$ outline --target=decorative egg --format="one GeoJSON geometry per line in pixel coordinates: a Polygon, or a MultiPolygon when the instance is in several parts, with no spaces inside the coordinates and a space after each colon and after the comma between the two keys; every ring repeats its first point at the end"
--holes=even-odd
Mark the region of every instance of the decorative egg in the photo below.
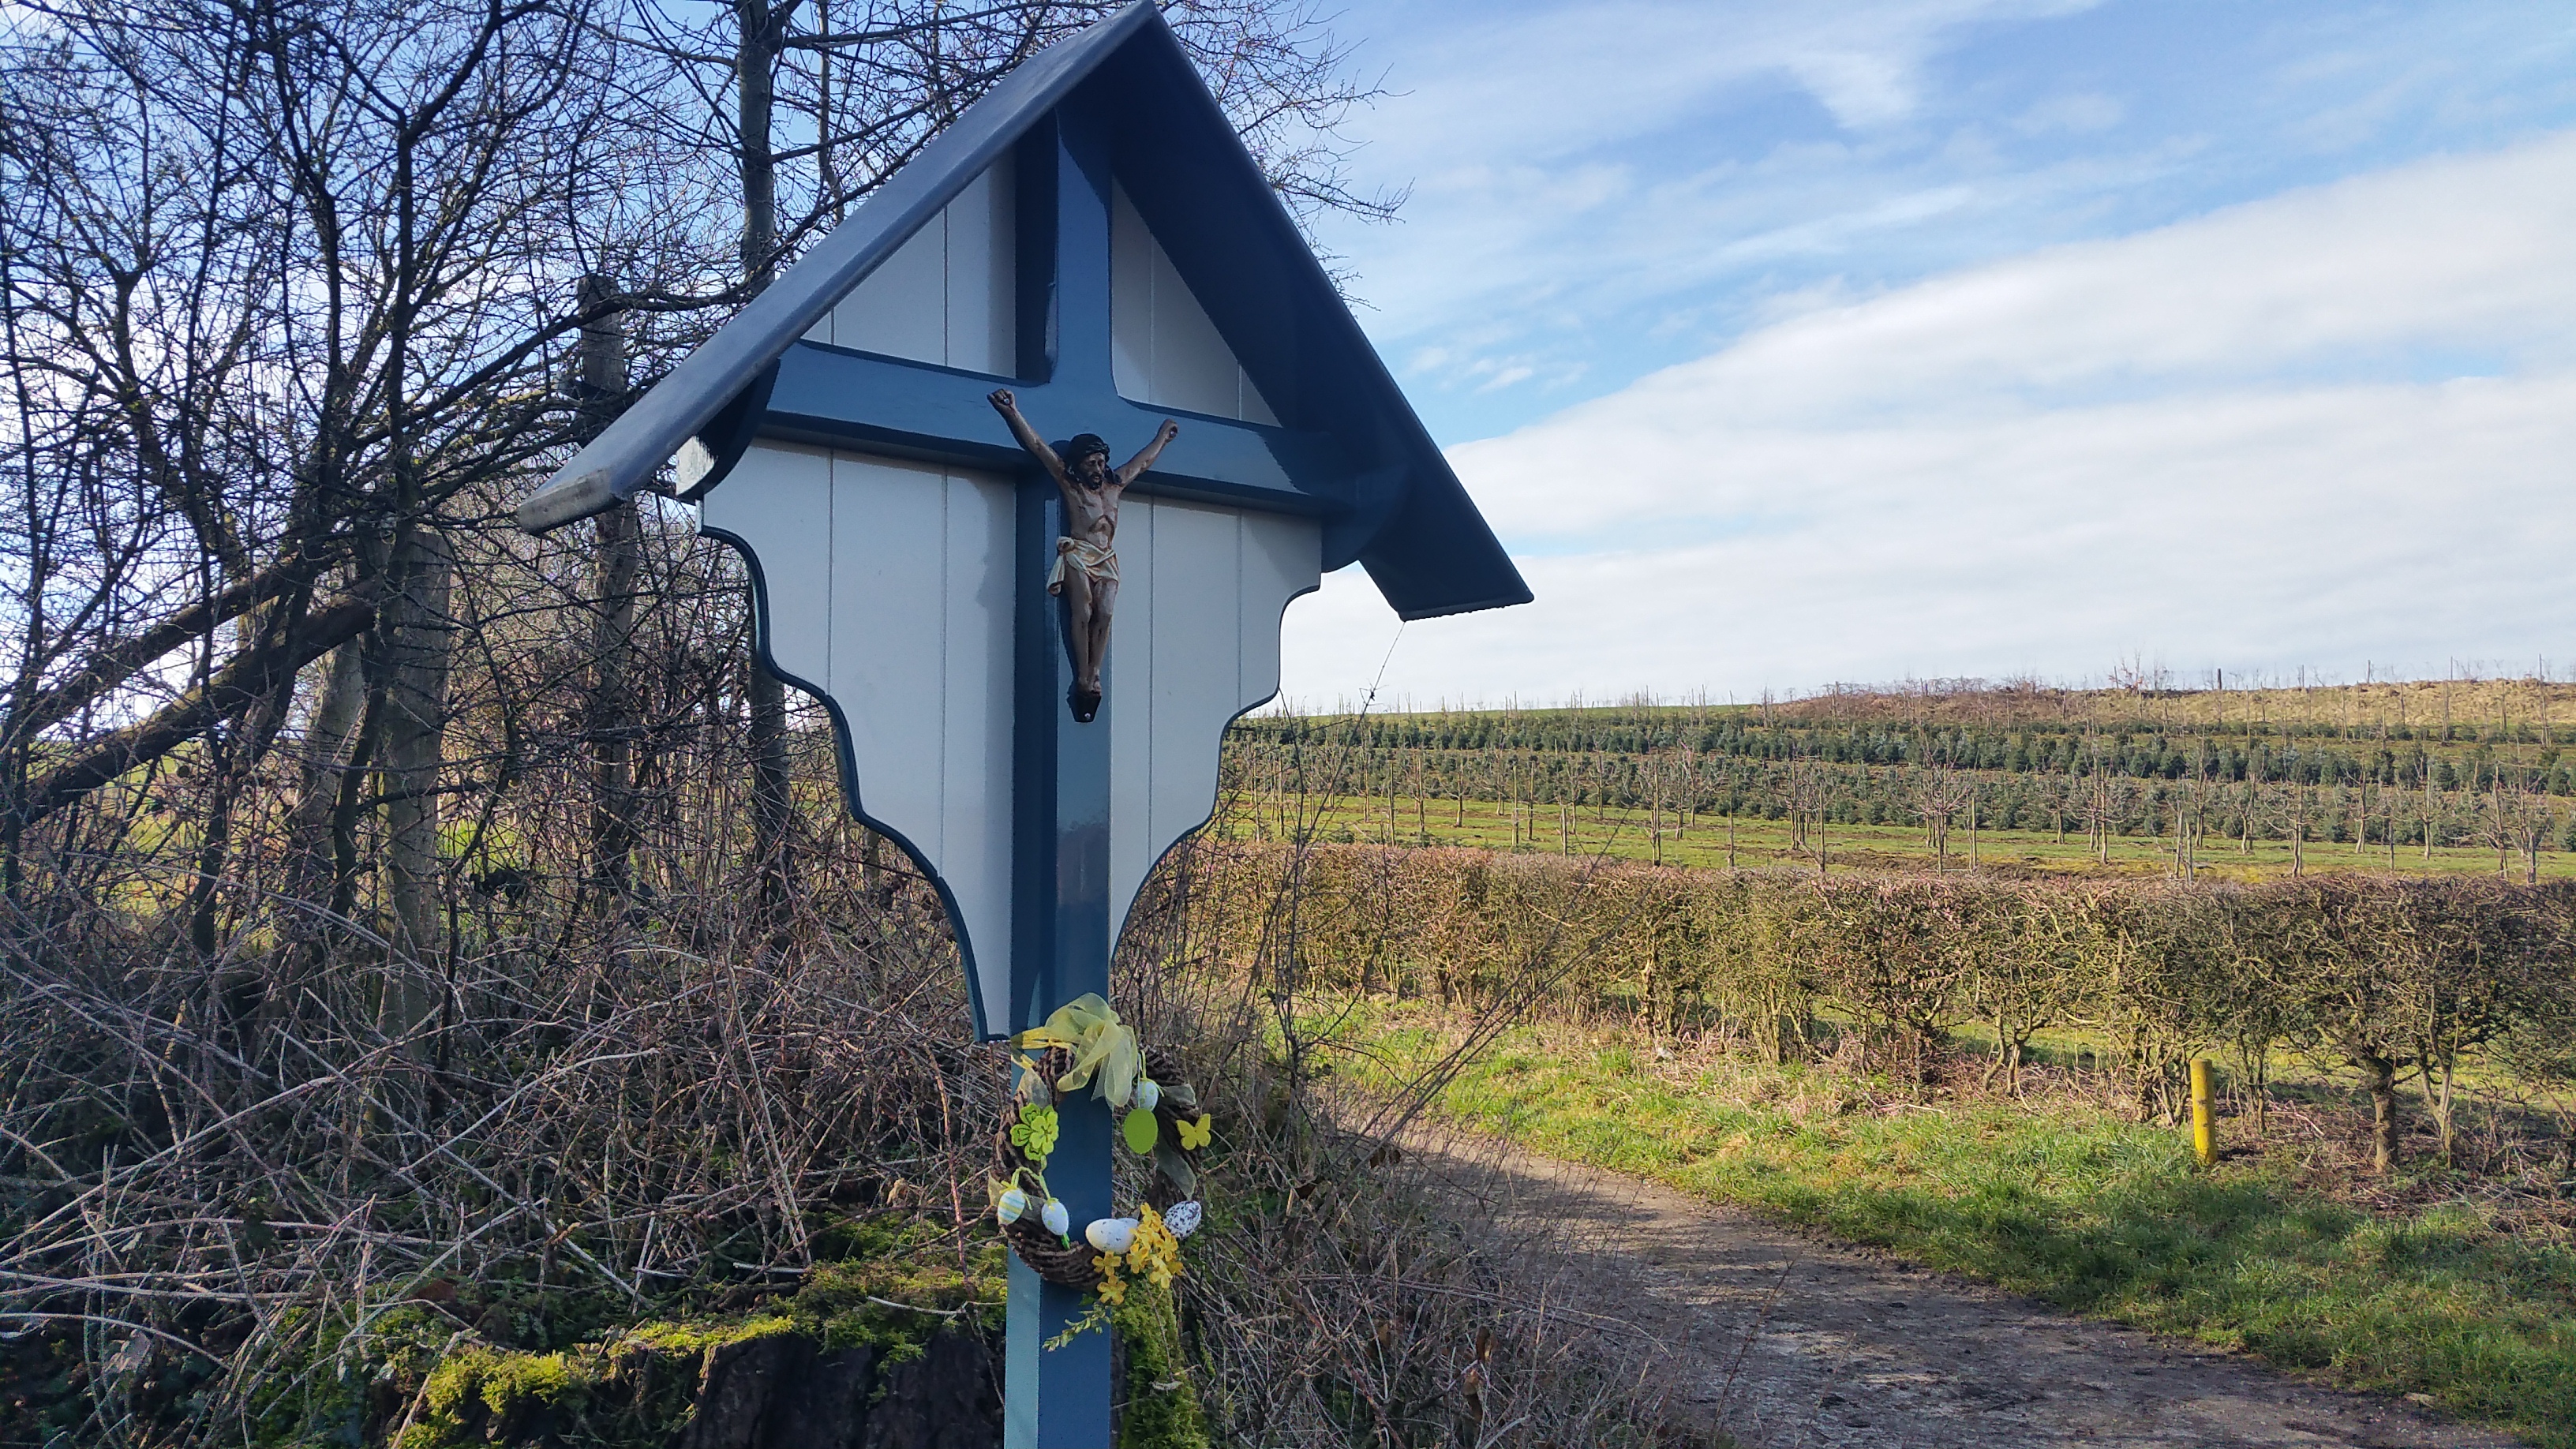
{"type": "Polygon", "coordinates": [[[1133,1218],[1108,1218],[1093,1221],[1086,1228],[1086,1239],[1095,1249],[1108,1254],[1120,1254],[1126,1252],[1133,1242],[1140,1220],[1133,1218]]]}
{"type": "Polygon", "coordinates": [[[1026,1213],[1030,1201],[1027,1193],[1020,1188],[1012,1187],[1001,1193],[996,1201],[996,1214],[1000,1223],[1007,1225],[1014,1223],[1026,1213]]]}
{"type": "Polygon", "coordinates": [[[1137,1081],[1134,1090],[1135,1104],[1144,1111],[1150,1113],[1156,1110],[1161,1099],[1162,1091],[1158,1084],[1150,1078],[1142,1078],[1137,1081]]]}
{"type": "Polygon", "coordinates": [[[1159,1135],[1158,1117],[1150,1110],[1134,1110],[1126,1114],[1121,1125],[1121,1136],[1130,1150],[1139,1155],[1149,1155],[1154,1151],[1159,1135]]]}
{"type": "Polygon", "coordinates": [[[1050,1198],[1045,1204],[1041,1213],[1041,1220],[1047,1231],[1060,1237],[1069,1232],[1070,1220],[1069,1211],[1060,1199],[1050,1198]]]}
{"type": "Polygon", "coordinates": [[[1201,1226],[1203,1219],[1203,1209],[1201,1204],[1193,1199],[1177,1203],[1163,1213],[1163,1219],[1166,1227],[1176,1239],[1188,1237],[1201,1226]]]}

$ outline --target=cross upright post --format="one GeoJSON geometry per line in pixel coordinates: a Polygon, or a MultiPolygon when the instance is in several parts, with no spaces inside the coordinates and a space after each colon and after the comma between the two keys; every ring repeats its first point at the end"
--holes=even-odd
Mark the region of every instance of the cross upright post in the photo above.
{"type": "MultiPolygon", "coordinates": [[[[1046,588],[1047,565],[1066,526],[1052,480],[1034,467],[1021,468],[1015,514],[1015,859],[1012,1008],[1025,1029],[1085,992],[1108,996],[1111,752],[1115,690],[1091,722],[1078,724],[1065,703],[1074,675],[1061,600],[1046,588]]],[[[1109,393],[1109,228],[1105,147],[1077,109],[1068,107],[1023,146],[1020,372],[1067,390],[1088,385],[1109,393]]],[[[1112,1435],[1110,1334],[1086,1332],[1051,1350],[1045,1346],[1088,1312],[1089,1294],[1045,1281],[1014,1255],[1010,1264],[1005,1411],[1005,1449],[1106,1449],[1112,1435]]],[[[1048,1184],[1065,1203],[1076,1229],[1113,1212],[1111,1113],[1086,1091],[1058,1102],[1059,1138],[1049,1159],[1048,1184]]]]}
{"type": "MultiPolygon", "coordinates": [[[[1035,486],[1023,486],[1019,495],[1018,555],[1023,559],[1021,601],[1019,780],[1023,838],[1044,839],[1049,849],[1023,853],[1018,893],[1031,928],[1015,933],[1014,986],[1027,982],[1022,1027],[1037,1026],[1057,1007],[1087,992],[1108,993],[1109,716],[1114,700],[1089,724],[1076,724],[1062,701],[1073,678],[1059,601],[1044,591],[1042,570],[1060,526],[1060,505],[1035,486]]],[[[1055,1349],[1045,1347],[1090,1309],[1088,1293],[1045,1281],[1015,1255],[1010,1261],[1005,1424],[1006,1449],[1105,1449],[1110,1441],[1110,1337],[1106,1331],[1081,1333],[1055,1349]]],[[[1047,1183],[1067,1207],[1076,1235],[1087,1222],[1112,1215],[1112,1119],[1106,1103],[1079,1091],[1057,1103],[1059,1137],[1048,1161],[1047,1183]]]]}

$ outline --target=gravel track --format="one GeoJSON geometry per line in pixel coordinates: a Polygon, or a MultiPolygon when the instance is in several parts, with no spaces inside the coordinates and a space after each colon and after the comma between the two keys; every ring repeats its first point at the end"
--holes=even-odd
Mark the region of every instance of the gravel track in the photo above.
{"type": "Polygon", "coordinates": [[[1538,1240],[1554,1271],[1550,1300],[1575,1312],[1623,1321],[1655,1343],[1677,1409],[1755,1449],[1872,1445],[1895,1449],[2022,1449],[2082,1445],[2136,1449],[2301,1446],[2509,1449],[2516,1441],[2451,1421],[2420,1404],[2323,1388],[2222,1350],[2112,1324],[2074,1319],[2027,1298],[1803,1236],[1755,1216],[1662,1187],[1426,1128],[1406,1134],[1406,1170],[1421,1174],[1461,1220],[1497,1219],[1508,1241],[1538,1240]]]}

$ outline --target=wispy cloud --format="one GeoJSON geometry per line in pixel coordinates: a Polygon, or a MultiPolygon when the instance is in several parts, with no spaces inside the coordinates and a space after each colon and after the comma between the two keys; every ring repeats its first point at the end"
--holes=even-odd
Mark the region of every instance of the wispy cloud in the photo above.
{"type": "MultiPolygon", "coordinates": [[[[2358,672],[2364,659],[2563,653],[2576,608],[2562,581],[2576,521],[2576,274],[2563,263],[2576,223],[2576,134],[2491,153],[2429,160],[2114,240],[2056,247],[1772,321],[1723,350],[1501,438],[1456,449],[1453,461],[1524,561],[1542,602],[1527,609],[1413,626],[1389,677],[1422,697],[1790,686],[1918,673],[2092,673],[2124,649],[2237,667],[2314,663],[2358,672]]],[[[1289,688],[1312,697],[1363,688],[1394,626],[1356,578],[1291,612],[1289,688]]]]}
{"type": "Polygon", "coordinates": [[[1399,358],[1435,427],[1455,437],[1503,431],[1548,408],[1727,344],[1764,321],[1776,294],[1837,286],[1861,296],[2053,243],[2110,236],[2450,149],[2483,149],[2576,119],[2576,16],[2506,0],[2471,0],[2434,12],[2311,1],[2200,10],[2114,0],[1928,0],[1824,6],[1767,1],[1589,4],[1566,0],[1379,0],[1350,14],[1400,94],[1360,122],[1369,177],[1415,188],[1404,224],[1332,232],[1374,308],[1370,330],[1399,358]],[[1529,369],[1516,385],[1491,386],[1505,366],[1529,369]]]}

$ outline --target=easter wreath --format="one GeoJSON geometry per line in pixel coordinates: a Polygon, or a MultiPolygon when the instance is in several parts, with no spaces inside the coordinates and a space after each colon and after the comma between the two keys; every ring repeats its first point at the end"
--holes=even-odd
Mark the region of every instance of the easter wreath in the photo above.
{"type": "Polygon", "coordinates": [[[1191,1155],[1208,1144],[1212,1128],[1191,1084],[1178,1080],[1175,1064],[1164,1052],[1143,1050],[1134,1032],[1098,994],[1087,994],[1055,1012],[1046,1023],[1012,1038],[1019,1070],[1014,1112],[996,1135],[996,1166],[988,1187],[1002,1235],[1020,1258],[1048,1282],[1096,1293],[1104,1306],[1122,1303],[1128,1280],[1140,1278],[1165,1286],[1182,1269],[1178,1243],[1197,1229],[1203,1217],[1191,1155]],[[1065,1205],[1046,1188],[1044,1171],[1058,1136],[1057,1105],[1087,1086],[1119,1116],[1119,1135],[1131,1152],[1152,1158],[1154,1174],[1133,1216],[1097,1219],[1075,1233],[1065,1205]]]}

